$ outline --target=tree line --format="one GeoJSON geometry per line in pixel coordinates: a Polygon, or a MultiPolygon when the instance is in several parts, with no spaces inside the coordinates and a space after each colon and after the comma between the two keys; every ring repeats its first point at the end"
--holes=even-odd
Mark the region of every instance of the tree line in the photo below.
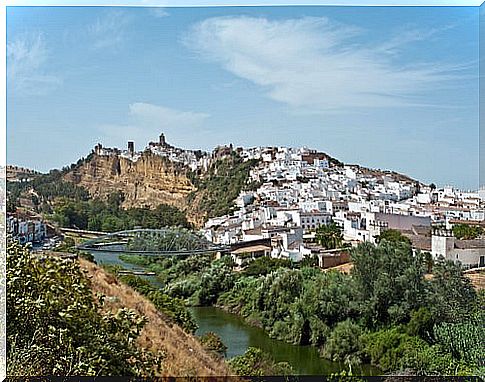
{"type": "Polygon", "coordinates": [[[351,250],[353,267],[349,275],[333,271],[325,272],[310,266],[296,266],[290,262],[273,262],[264,258],[256,260],[247,272],[233,272],[230,256],[216,261],[207,256],[194,256],[184,259],[169,259],[157,260],[139,257],[135,261],[152,269],[165,284],[164,293],[183,299],[190,305],[214,305],[243,316],[250,323],[262,327],[271,337],[300,345],[312,345],[318,347],[323,357],[350,364],[371,363],[386,372],[411,369],[418,374],[465,375],[483,375],[485,354],[480,344],[485,337],[483,304],[485,300],[484,292],[477,293],[458,265],[441,259],[433,265],[432,277],[425,277],[429,265],[426,256],[420,253],[414,254],[407,240],[390,235],[394,240],[383,237],[376,246],[367,242],[351,250]]]}
{"type": "Polygon", "coordinates": [[[123,209],[121,205],[123,201],[123,194],[120,192],[116,192],[109,195],[107,202],[98,198],[87,200],[75,200],[67,198],[61,198],[57,200],[51,218],[63,227],[71,227],[90,230],[108,232],[112,232],[130,229],[137,227],[146,228],[159,228],[167,226],[180,226],[188,228],[192,226],[187,220],[185,214],[177,208],[166,204],[161,204],[154,209],[147,208],[133,208],[123,209]]]}

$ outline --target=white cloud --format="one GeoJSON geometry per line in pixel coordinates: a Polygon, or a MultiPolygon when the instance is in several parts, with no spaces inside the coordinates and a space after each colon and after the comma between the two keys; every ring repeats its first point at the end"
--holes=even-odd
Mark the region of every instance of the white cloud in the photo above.
{"type": "Polygon", "coordinates": [[[31,33],[19,36],[11,41],[7,42],[7,78],[11,87],[20,94],[27,95],[42,95],[56,88],[61,82],[60,78],[45,71],[44,67],[48,61],[49,57],[44,37],[41,33],[31,33]]]}
{"type": "Polygon", "coordinates": [[[189,111],[182,111],[154,104],[138,102],[129,105],[129,123],[125,125],[119,125],[109,124],[101,125],[99,128],[110,141],[119,144],[124,144],[126,140],[133,139],[141,144],[145,144],[150,141],[156,139],[161,132],[168,133],[169,136],[181,136],[192,133],[210,116],[209,114],[189,111]]]}
{"type": "Polygon", "coordinates": [[[181,111],[161,106],[145,103],[134,103],[129,105],[130,115],[134,117],[134,119],[142,123],[155,125],[163,127],[174,127],[178,126],[189,127],[194,126],[199,124],[209,116],[208,114],[188,111],[181,111]]]}
{"type": "Polygon", "coordinates": [[[151,15],[157,18],[163,18],[169,16],[169,13],[166,8],[160,7],[152,7],[154,8],[149,8],[150,12],[151,15]]]}
{"type": "Polygon", "coordinates": [[[115,49],[120,47],[125,41],[127,27],[131,19],[127,13],[119,10],[111,10],[104,15],[96,20],[96,22],[88,26],[88,33],[93,40],[93,47],[97,49],[102,49],[111,48],[115,49]]]}
{"type": "Polygon", "coordinates": [[[207,19],[194,25],[182,41],[205,59],[219,63],[223,68],[239,77],[260,85],[271,99],[287,104],[297,110],[316,112],[340,111],[356,108],[404,106],[424,104],[419,96],[433,85],[457,78],[455,71],[462,68],[440,65],[434,63],[406,66],[397,64],[396,54],[398,45],[420,40],[435,32],[419,33],[413,32],[397,37],[390,37],[387,42],[374,46],[365,43],[365,31],[356,27],[337,23],[325,17],[308,17],[275,21],[262,18],[240,17],[219,17],[207,19]]]}

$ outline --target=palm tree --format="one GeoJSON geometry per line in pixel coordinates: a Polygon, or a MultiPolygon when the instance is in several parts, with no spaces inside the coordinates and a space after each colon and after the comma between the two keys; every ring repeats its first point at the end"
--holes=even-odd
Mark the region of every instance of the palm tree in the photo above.
{"type": "Polygon", "coordinates": [[[328,225],[322,225],[317,228],[315,238],[318,243],[327,249],[332,249],[339,248],[342,244],[343,240],[343,236],[341,230],[342,229],[338,226],[334,222],[328,225]]]}

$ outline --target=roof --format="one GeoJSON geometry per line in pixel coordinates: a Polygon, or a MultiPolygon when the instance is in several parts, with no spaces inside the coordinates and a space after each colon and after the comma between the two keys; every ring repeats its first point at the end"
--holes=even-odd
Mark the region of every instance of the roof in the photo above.
{"type": "Polygon", "coordinates": [[[231,254],[239,254],[251,252],[259,252],[269,250],[271,250],[271,247],[263,245],[252,245],[254,246],[242,247],[235,250],[231,251],[231,254]]]}
{"type": "Polygon", "coordinates": [[[261,228],[263,227],[256,227],[258,228],[248,229],[244,230],[244,233],[248,235],[254,234],[253,235],[257,234],[260,235],[261,233],[261,228]]]}
{"type": "Polygon", "coordinates": [[[485,226],[485,221],[474,220],[470,220],[450,219],[450,223],[453,224],[462,224],[476,226],[476,225],[485,226]]]}
{"type": "Polygon", "coordinates": [[[455,248],[460,249],[474,249],[485,248],[485,239],[476,239],[472,240],[456,240],[455,243],[455,248]]]}
{"type": "Polygon", "coordinates": [[[429,226],[417,225],[412,225],[412,230],[415,235],[424,235],[426,236],[431,234],[431,229],[429,226]]]}
{"type": "Polygon", "coordinates": [[[411,240],[412,246],[413,248],[425,251],[431,251],[432,249],[432,241],[430,236],[418,235],[405,234],[405,236],[409,238],[411,240]]]}

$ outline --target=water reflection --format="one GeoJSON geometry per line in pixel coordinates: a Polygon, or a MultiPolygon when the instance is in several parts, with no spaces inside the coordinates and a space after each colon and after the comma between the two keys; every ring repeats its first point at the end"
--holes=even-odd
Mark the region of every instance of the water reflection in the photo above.
{"type": "MultiPolygon", "coordinates": [[[[199,327],[195,334],[201,335],[209,331],[217,333],[227,347],[226,357],[231,358],[238,355],[244,354],[248,347],[256,347],[271,355],[272,358],[279,362],[287,361],[298,375],[326,375],[348,369],[342,364],[329,361],[319,357],[318,349],[311,346],[298,346],[272,339],[261,329],[247,324],[241,317],[213,307],[194,307],[190,309],[199,327]]],[[[135,270],[144,270],[142,266],[126,263],[121,260],[118,253],[102,252],[92,252],[98,264],[119,265],[126,269],[135,270]]],[[[353,373],[363,375],[380,375],[379,369],[368,365],[364,365],[356,369],[354,368],[353,373]]],[[[159,288],[163,285],[154,277],[142,276],[159,288]]]]}
{"type": "MultiPolygon", "coordinates": [[[[247,324],[242,318],[236,315],[228,313],[220,309],[212,307],[195,307],[190,309],[197,321],[199,328],[196,333],[198,335],[211,331],[217,333],[221,338],[224,344],[228,347],[226,355],[229,358],[243,354],[248,347],[257,347],[270,354],[272,358],[279,362],[285,361],[291,364],[297,374],[308,375],[326,375],[338,372],[345,368],[345,365],[323,359],[319,355],[317,348],[310,346],[296,346],[280,341],[272,339],[261,329],[247,324]]],[[[364,365],[357,370],[353,369],[354,373],[365,375],[379,375],[379,370],[369,365],[364,365]]]]}

